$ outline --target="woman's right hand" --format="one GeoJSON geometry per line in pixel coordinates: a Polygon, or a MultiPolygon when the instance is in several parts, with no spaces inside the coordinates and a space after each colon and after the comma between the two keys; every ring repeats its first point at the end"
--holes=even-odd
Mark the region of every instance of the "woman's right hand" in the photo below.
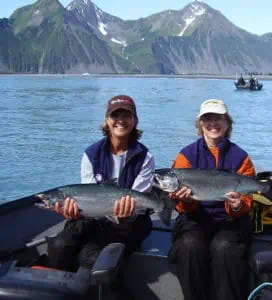
{"type": "Polygon", "coordinates": [[[183,186],[183,187],[175,192],[169,193],[170,198],[177,201],[177,202],[180,201],[187,203],[192,203],[192,197],[191,199],[192,190],[185,186],[183,186]]]}
{"type": "Polygon", "coordinates": [[[57,213],[62,214],[65,218],[72,219],[78,219],[81,217],[79,211],[78,206],[75,200],[69,197],[67,197],[64,202],[64,206],[62,208],[58,202],[55,205],[55,209],[57,213]]]}

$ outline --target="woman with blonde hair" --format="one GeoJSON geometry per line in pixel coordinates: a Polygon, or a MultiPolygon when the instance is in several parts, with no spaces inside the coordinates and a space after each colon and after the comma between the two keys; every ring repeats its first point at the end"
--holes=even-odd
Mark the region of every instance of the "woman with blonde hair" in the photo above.
{"type": "MultiPolygon", "coordinates": [[[[216,201],[207,201],[199,202],[191,198],[191,189],[183,187],[175,193],[170,193],[170,197],[176,201],[176,208],[179,213],[173,232],[173,243],[169,253],[170,262],[178,264],[178,277],[184,293],[185,300],[193,300],[197,299],[206,300],[239,300],[246,299],[248,294],[247,285],[249,268],[248,263],[248,252],[251,242],[252,235],[250,213],[252,200],[252,196],[243,196],[232,190],[226,195],[229,199],[224,202],[216,201]]],[[[180,168],[222,169],[253,177],[255,173],[253,165],[247,153],[238,146],[230,141],[233,121],[224,102],[216,99],[210,99],[202,103],[196,121],[196,125],[200,138],[195,142],[180,150],[172,167],[180,168]]]]}

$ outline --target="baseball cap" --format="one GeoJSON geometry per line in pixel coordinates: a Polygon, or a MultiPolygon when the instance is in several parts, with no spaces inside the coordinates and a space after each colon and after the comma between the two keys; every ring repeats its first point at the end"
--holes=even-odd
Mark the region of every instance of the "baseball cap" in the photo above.
{"type": "Polygon", "coordinates": [[[134,100],[130,97],[126,95],[117,95],[119,96],[115,96],[108,101],[107,111],[106,114],[109,115],[110,115],[115,111],[119,109],[124,109],[130,111],[133,115],[137,117],[136,105],[135,104],[134,100]]]}
{"type": "Polygon", "coordinates": [[[209,113],[222,114],[226,114],[227,112],[227,108],[225,104],[222,100],[214,99],[210,99],[205,101],[201,104],[200,111],[198,117],[199,118],[205,114],[209,113]]]}

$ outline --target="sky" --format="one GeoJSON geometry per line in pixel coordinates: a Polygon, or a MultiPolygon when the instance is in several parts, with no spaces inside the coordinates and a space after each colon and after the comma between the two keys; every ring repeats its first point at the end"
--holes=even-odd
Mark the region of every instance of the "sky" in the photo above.
{"type": "MultiPolygon", "coordinates": [[[[271,19],[272,4],[272,0],[264,0],[260,1],[261,5],[259,5],[258,1],[250,0],[204,0],[204,2],[213,8],[220,11],[224,16],[237,26],[254,34],[262,34],[272,32],[272,17],[271,19]]],[[[171,9],[177,10],[181,9],[186,5],[194,1],[192,0],[139,0],[135,1],[123,0],[93,0],[91,1],[104,11],[108,13],[126,20],[131,19],[137,19],[141,17],[146,17],[154,13],[160,12],[164,10],[171,9]]],[[[0,18],[9,17],[16,9],[29,4],[32,4],[38,0],[0,0],[1,7],[0,14],[0,18]]],[[[73,0],[59,0],[65,7],[73,0]]]]}

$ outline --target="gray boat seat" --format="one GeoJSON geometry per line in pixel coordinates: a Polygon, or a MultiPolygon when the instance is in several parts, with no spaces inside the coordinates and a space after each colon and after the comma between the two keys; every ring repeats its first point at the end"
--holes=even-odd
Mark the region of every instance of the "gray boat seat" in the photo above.
{"type": "Polygon", "coordinates": [[[256,285],[263,284],[261,283],[268,282],[272,282],[272,251],[263,251],[256,253],[253,257],[252,255],[252,260],[251,264],[254,278],[255,278],[256,285]]]}
{"type": "Polygon", "coordinates": [[[72,272],[67,272],[51,269],[38,270],[34,268],[24,267],[20,267],[17,261],[12,261],[4,263],[0,269],[0,291],[1,299],[17,300],[18,299],[51,299],[55,300],[78,299],[85,299],[88,294],[91,285],[99,287],[99,300],[111,299],[109,285],[115,278],[122,260],[124,249],[124,244],[118,243],[114,243],[106,246],[102,251],[92,269],[88,269],[80,267],[76,273],[72,272]]]}
{"type": "Polygon", "coordinates": [[[257,286],[265,282],[272,282],[272,233],[265,234],[259,234],[254,236],[252,245],[251,250],[250,263],[252,271],[252,275],[254,282],[254,286],[257,286]]]}
{"type": "MultiPolygon", "coordinates": [[[[183,300],[184,298],[182,290],[176,275],[176,265],[171,265],[168,263],[167,256],[169,248],[171,244],[171,232],[167,231],[163,225],[159,225],[157,229],[154,228],[150,235],[144,240],[139,250],[131,254],[126,261],[124,271],[125,272],[124,277],[126,287],[135,299],[148,300],[160,300],[164,299],[171,300],[183,300]]],[[[157,227],[158,223],[153,221],[153,224],[157,227]]]]}

